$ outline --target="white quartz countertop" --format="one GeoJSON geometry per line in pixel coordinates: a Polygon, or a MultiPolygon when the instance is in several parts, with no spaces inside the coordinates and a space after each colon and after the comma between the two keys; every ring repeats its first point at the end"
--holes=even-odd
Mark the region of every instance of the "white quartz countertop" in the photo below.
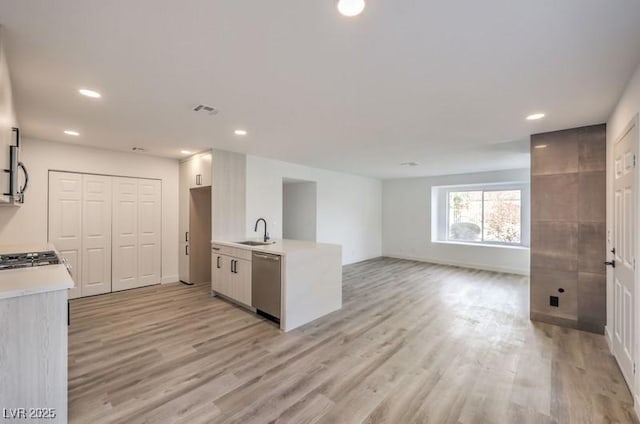
{"type": "Polygon", "coordinates": [[[74,283],[66,268],[62,263],[58,265],[50,265],[38,267],[13,269],[0,271],[0,299],[3,299],[28,295],[72,288],[74,287],[74,283]]]}
{"type": "MultiPolygon", "coordinates": [[[[0,271],[0,299],[10,298],[59,290],[65,290],[74,287],[74,282],[67,269],[64,264],[35,267],[13,269],[0,271]]],[[[0,246],[0,254],[33,252],[55,250],[52,244],[43,244],[39,245],[0,246]]]]}
{"type": "MultiPolygon", "coordinates": [[[[286,255],[289,253],[306,250],[332,248],[341,248],[341,246],[336,244],[321,243],[297,240],[280,239],[276,240],[270,240],[271,244],[266,245],[252,246],[240,244],[237,242],[218,240],[214,240],[210,243],[248,250],[282,255],[286,255]]],[[[252,241],[263,241],[260,239],[249,239],[252,241]]],[[[237,240],[240,241],[250,241],[248,240],[237,240]]]]}

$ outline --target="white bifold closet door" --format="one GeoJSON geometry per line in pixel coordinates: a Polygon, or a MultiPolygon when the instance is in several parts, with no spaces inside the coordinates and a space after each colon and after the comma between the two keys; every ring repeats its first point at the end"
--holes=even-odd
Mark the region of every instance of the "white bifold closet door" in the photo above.
{"type": "Polygon", "coordinates": [[[112,287],[114,291],[123,290],[160,283],[161,275],[161,185],[159,180],[146,180],[131,178],[113,177],[113,191],[112,248],[112,287]]]}
{"type": "Polygon", "coordinates": [[[72,276],[76,286],[69,290],[69,297],[73,298],[111,292],[111,184],[110,177],[61,172],[49,172],[49,240],[58,250],[61,255],[68,260],[72,268],[72,276]]]}
{"type": "Polygon", "coordinates": [[[82,296],[88,296],[111,292],[111,200],[112,194],[111,177],[96,175],[82,175],[83,186],[82,237],[82,261],[83,259],[81,286],[82,296]]]}
{"type": "Polygon", "coordinates": [[[49,175],[49,240],[72,266],[72,275],[77,287],[69,291],[70,299],[161,283],[161,181],[153,180],[51,171],[49,175]]]}
{"type": "Polygon", "coordinates": [[[81,296],[82,266],[82,184],[82,175],[73,173],[55,172],[49,172],[49,207],[48,240],[55,246],[58,251],[71,265],[71,273],[76,286],[68,292],[69,298],[76,298],[81,296]]]}

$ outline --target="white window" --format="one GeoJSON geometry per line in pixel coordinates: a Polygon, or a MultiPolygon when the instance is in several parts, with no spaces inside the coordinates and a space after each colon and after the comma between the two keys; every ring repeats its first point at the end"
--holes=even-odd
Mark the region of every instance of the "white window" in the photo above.
{"type": "Polygon", "coordinates": [[[435,217],[432,223],[433,241],[460,243],[488,244],[510,246],[527,246],[529,223],[528,202],[529,192],[527,183],[498,184],[434,187],[432,195],[434,206],[432,212],[435,217]]]}

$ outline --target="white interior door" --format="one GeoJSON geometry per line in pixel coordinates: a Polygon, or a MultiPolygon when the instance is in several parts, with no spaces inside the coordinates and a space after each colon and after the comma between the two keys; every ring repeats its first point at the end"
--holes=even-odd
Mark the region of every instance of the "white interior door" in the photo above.
{"type": "Polygon", "coordinates": [[[138,286],[143,286],[161,283],[161,182],[158,180],[146,180],[140,179],[138,185],[138,286]]]}
{"type": "Polygon", "coordinates": [[[49,179],[48,239],[65,259],[69,261],[72,277],[75,283],[75,287],[69,290],[69,298],[81,297],[82,271],[82,178],[80,174],[50,171],[49,179]]]}
{"type": "Polygon", "coordinates": [[[112,198],[111,177],[95,175],[83,175],[82,222],[83,233],[82,254],[83,261],[82,274],[82,296],[88,296],[111,292],[111,224],[112,198]]]}
{"type": "Polygon", "coordinates": [[[118,291],[138,287],[138,179],[129,178],[113,177],[112,181],[113,193],[112,240],[112,291],[118,291]]]}
{"type": "Polygon", "coordinates": [[[634,315],[635,307],[635,234],[636,225],[635,204],[635,184],[636,176],[635,169],[636,155],[637,125],[634,124],[617,142],[614,147],[614,233],[613,238],[615,266],[613,270],[614,317],[613,330],[613,351],[628,385],[633,390],[634,385],[635,325],[634,315]]]}

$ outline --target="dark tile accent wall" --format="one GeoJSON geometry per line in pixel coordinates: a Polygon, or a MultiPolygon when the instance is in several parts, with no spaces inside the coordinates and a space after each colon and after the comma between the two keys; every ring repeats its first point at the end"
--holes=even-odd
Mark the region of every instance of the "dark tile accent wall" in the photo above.
{"type": "Polygon", "coordinates": [[[531,244],[530,313],[532,319],[578,328],[603,334],[606,317],[606,272],[603,263],[606,257],[606,125],[602,124],[574,129],[531,135],[531,244]],[[558,296],[558,307],[550,305],[550,296],[558,296]]]}

